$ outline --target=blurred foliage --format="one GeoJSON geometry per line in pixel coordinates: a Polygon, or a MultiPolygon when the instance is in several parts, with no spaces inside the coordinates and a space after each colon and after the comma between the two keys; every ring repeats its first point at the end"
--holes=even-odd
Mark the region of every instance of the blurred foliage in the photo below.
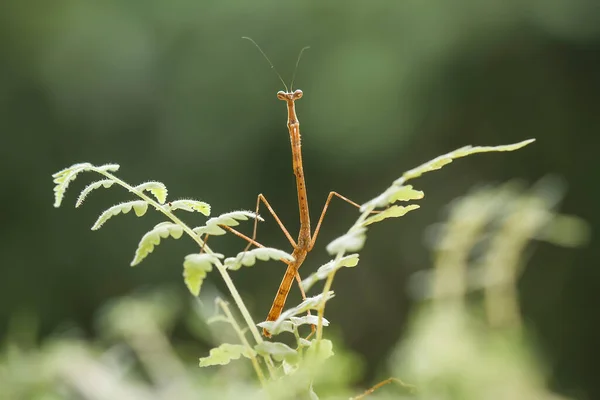
{"type": "MultiPolygon", "coordinates": [[[[563,244],[581,245],[588,239],[587,225],[575,217],[559,215],[554,212],[560,193],[555,181],[546,179],[527,192],[513,184],[480,189],[454,203],[447,222],[439,228],[435,247],[436,261],[426,280],[430,283],[419,293],[428,299],[417,308],[409,324],[409,333],[389,358],[387,371],[413,383],[409,386],[397,378],[386,386],[372,388],[357,397],[439,399],[567,399],[547,391],[546,379],[547,371],[539,360],[535,343],[521,322],[517,299],[516,284],[524,263],[523,256],[530,240],[540,238],[563,244]],[[471,297],[473,291],[481,292],[483,296],[471,297]]],[[[264,398],[293,399],[307,397],[305,381],[309,376],[321,398],[343,398],[357,391],[353,386],[361,365],[359,359],[338,346],[325,363],[302,367],[268,386],[269,394],[261,390],[249,370],[248,361],[244,358],[222,366],[200,369],[190,360],[192,352],[182,342],[174,346],[170,337],[176,320],[182,318],[182,303],[175,292],[163,291],[130,296],[105,306],[99,318],[100,341],[88,342],[72,335],[47,340],[38,350],[29,336],[35,331],[31,318],[21,315],[0,354],[0,386],[5,399],[112,399],[264,398]]],[[[210,331],[189,329],[198,339],[221,342],[233,333],[231,325],[211,323],[210,331]]],[[[206,320],[200,301],[188,314],[196,321],[206,320]]]]}
{"type": "Polygon", "coordinates": [[[562,196],[562,189],[556,180],[547,177],[528,191],[515,182],[496,188],[483,188],[455,201],[449,212],[448,221],[437,228],[437,238],[434,242],[435,254],[435,269],[421,277],[421,294],[433,300],[417,311],[411,320],[409,334],[393,359],[400,367],[395,371],[416,385],[422,398],[449,399],[559,399],[564,398],[548,391],[546,381],[547,369],[538,354],[536,341],[522,323],[516,286],[529,251],[530,241],[534,239],[548,240],[556,244],[581,246],[589,239],[588,225],[576,217],[556,214],[554,210],[562,196]]]}
{"type": "MultiPolygon", "coordinates": [[[[181,300],[174,291],[142,292],[112,302],[104,307],[98,318],[99,340],[89,343],[74,333],[49,339],[39,348],[35,348],[34,343],[23,342],[22,331],[14,330],[0,353],[0,399],[58,399],[191,399],[204,398],[235,399],[240,397],[261,399],[265,397],[254,377],[248,361],[244,359],[223,367],[199,368],[197,354],[202,354],[193,342],[178,341],[172,345],[170,336],[176,322],[186,315],[198,321],[203,315],[189,311],[182,314],[181,300]]],[[[325,393],[350,393],[347,385],[357,378],[361,365],[359,359],[338,346],[334,362],[329,360],[314,383],[325,393]]],[[[195,331],[194,338],[216,343],[232,334],[229,324],[211,324],[210,331],[195,331]]],[[[302,388],[288,380],[285,385],[276,386],[271,389],[279,392],[276,398],[296,398],[296,392],[302,388]]],[[[206,308],[196,304],[198,311],[206,308]]]]}
{"type": "MultiPolygon", "coordinates": [[[[172,284],[183,294],[178,255],[192,248],[181,242],[163,246],[141,271],[124,268],[137,241],[147,229],[121,219],[110,232],[84,233],[85,222],[96,219],[94,207],[56,213],[51,207],[49,174],[75,161],[120,162],[132,182],[152,177],[167,183],[174,197],[196,197],[218,206],[214,213],[254,207],[257,193],[265,194],[291,232],[297,228],[297,209],[283,105],[274,98],[280,84],[255,49],[239,37],[248,35],[259,43],[288,80],[300,48],[311,44],[299,67],[297,83],[306,96],[297,105],[302,128],[308,190],[313,216],[318,212],[331,189],[363,203],[407,167],[468,143],[499,144],[535,137],[539,140],[529,153],[511,155],[511,162],[483,157],[465,161],[421,183],[428,196],[420,211],[373,231],[361,259],[363,267],[336,280],[338,299],[328,309],[328,318],[339,321],[345,344],[365,356],[367,380],[371,380],[404,330],[411,301],[403,291],[410,275],[429,264],[421,232],[437,219],[439,209],[475,182],[519,176],[532,181],[549,172],[561,175],[570,186],[562,208],[587,220],[594,230],[600,221],[597,159],[600,93],[600,13],[595,0],[452,1],[290,2],[111,1],[98,3],[68,1],[10,0],[0,2],[0,150],[1,200],[0,227],[0,332],[7,332],[10,315],[36,315],[42,335],[69,331],[74,323],[93,334],[93,311],[109,299],[129,293],[136,287],[172,284]]],[[[598,240],[592,231],[591,243],[581,251],[563,251],[541,244],[518,281],[519,303],[542,352],[555,389],[582,398],[600,398],[595,370],[600,316],[594,309],[600,290],[598,240]]],[[[246,273],[235,280],[257,315],[265,314],[284,270],[265,267],[264,274],[246,273]]],[[[308,274],[328,259],[323,246],[343,231],[352,209],[335,202],[330,208],[318,243],[305,268],[308,274]]],[[[271,220],[259,228],[260,241],[285,249],[286,240],[271,220]]],[[[108,191],[87,201],[100,205],[115,203],[119,197],[108,191]]],[[[234,239],[221,253],[235,253],[245,246],[234,239]]]]}

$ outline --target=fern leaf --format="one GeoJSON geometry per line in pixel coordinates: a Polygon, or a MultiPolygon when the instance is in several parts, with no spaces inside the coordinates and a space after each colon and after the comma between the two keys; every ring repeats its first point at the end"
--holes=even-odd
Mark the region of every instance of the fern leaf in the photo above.
{"type": "Polygon", "coordinates": [[[78,198],[76,204],[76,208],[80,207],[90,192],[101,187],[107,188],[111,187],[114,183],[114,181],[110,179],[106,179],[104,180],[97,181],[90,184],[83,189],[78,198]]]}
{"type": "Polygon", "coordinates": [[[412,185],[401,186],[397,185],[392,185],[384,192],[378,196],[361,206],[360,211],[363,212],[368,208],[374,209],[377,208],[385,207],[398,201],[403,201],[418,200],[424,198],[424,193],[421,191],[413,189],[412,185]]]}
{"type": "MultiPolygon", "coordinates": [[[[303,302],[296,306],[283,312],[276,321],[265,321],[256,325],[265,329],[273,335],[278,334],[284,330],[282,328],[290,326],[290,318],[305,313],[310,310],[316,310],[320,305],[322,301],[328,301],[335,296],[333,291],[330,291],[325,294],[325,297],[323,293],[315,296],[306,298],[303,302]]],[[[287,331],[290,328],[286,328],[287,331]]]]}
{"type": "Polygon", "coordinates": [[[412,205],[404,206],[394,205],[368,218],[363,222],[363,227],[383,220],[389,218],[401,217],[413,210],[420,208],[420,206],[415,204],[410,204],[412,205]]]}
{"type": "Polygon", "coordinates": [[[167,188],[163,183],[154,181],[150,181],[139,185],[134,188],[139,191],[149,191],[157,200],[161,204],[165,203],[168,192],[167,188]]]}
{"type": "Polygon", "coordinates": [[[227,232],[218,225],[233,226],[239,225],[238,221],[242,221],[250,219],[258,219],[259,221],[263,221],[262,217],[251,211],[240,210],[222,214],[217,217],[210,218],[204,226],[194,228],[193,231],[199,235],[207,234],[212,235],[223,235],[227,232]]]}
{"type": "Polygon", "coordinates": [[[277,361],[290,360],[290,359],[295,360],[298,356],[298,352],[285,344],[284,343],[276,342],[263,341],[254,347],[255,351],[260,355],[265,356],[270,356],[277,361]]]}
{"type": "Polygon", "coordinates": [[[535,141],[535,139],[530,139],[515,144],[495,146],[478,146],[474,147],[469,145],[458,149],[444,155],[438,157],[411,170],[404,173],[402,177],[395,181],[394,184],[401,185],[407,181],[419,177],[427,172],[437,170],[450,163],[455,159],[464,157],[472,154],[488,152],[494,152],[513,151],[521,148],[535,141]]]}
{"type": "Polygon", "coordinates": [[[55,179],[52,181],[56,184],[54,188],[55,200],[54,207],[58,208],[61,204],[65,193],[69,185],[77,176],[81,172],[91,169],[93,166],[89,163],[77,163],[54,174],[51,176],[55,179]]]}
{"type": "Polygon", "coordinates": [[[133,260],[130,265],[134,266],[138,264],[151,253],[156,245],[160,244],[161,238],[166,238],[170,236],[178,240],[183,234],[183,228],[179,225],[169,222],[163,222],[158,224],[150,231],[145,234],[140,241],[133,260]]]}
{"type": "Polygon", "coordinates": [[[308,297],[301,303],[297,306],[281,314],[287,318],[296,315],[305,313],[310,310],[316,310],[322,301],[328,301],[335,296],[333,291],[329,291],[324,296],[322,292],[318,295],[312,297],[308,297]]]}
{"type": "Polygon", "coordinates": [[[293,333],[294,329],[293,325],[290,320],[286,320],[280,321],[264,321],[257,324],[257,326],[266,330],[272,335],[277,335],[283,332],[288,332],[293,333]]]}
{"type": "MultiPolygon", "coordinates": [[[[308,324],[313,325],[317,325],[318,323],[318,316],[314,315],[306,315],[302,317],[290,317],[290,319],[291,323],[295,326],[299,326],[308,324]]],[[[323,318],[322,320],[323,326],[329,326],[329,322],[327,319],[323,318]]]]}
{"type": "Polygon", "coordinates": [[[117,172],[120,167],[120,165],[116,164],[105,164],[103,165],[98,167],[94,167],[95,169],[96,170],[102,172],[117,172]]]}
{"type": "Polygon", "coordinates": [[[84,169],[88,169],[92,167],[92,164],[86,162],[84,163],[76,163],[53,174],[52,175],[53,178],[58,178],[62,176],[64,176],[68,174],[74,170],[84,169]]]}
{"type": "Polygon", "coordinates": [[[323,361],[334,355],[333,349],[333,345],[331,340],[325,339],[320,340],[312,339],[311,344],[306,351],[306,357],[315,360],[323,361]]]}
{"type": "Polygon", "coordinates": [[[242,356],[249,358],[254,351],[242,345],[229,344],[225,343],[216,348],[210,350],[208,357],[200,358],[199,366],[204,367],[218,365],[226,365],[234,359],[238,359],[242,356]]]}
{"type": "Polygon", "coordinates": [[[354,252],[360,250],[363,246],[366,239],[366,228],[362,227],[363,228],[354,229],[340,237],[332,241],[326,248],[329,254],[336,254],[340,252],[354,252]]]}
{"type": "Polygon", "coordinates": [[[188,199],[181,199],[183,200],[178,200],[168,203],[169,210],[173,211],[179,209],[190,212],[199,212],[206,216],[210,215],[211,208],[209,204],[201,201],[188,199]]]}
{"type": "Polygon", "coordinates": [[[236,257],[232,257],[225,259],[224,264],[229,270],[237,270],[244,266],[253,266],[256,262],[257,259],[264,261],[271,259],[277,260],[282,259],[289,261],[293,261],[294,259],[291,255],[281,250],[265,247],[263,248],[257,248],[247,251],[239,253],[236,257]]]}
{"type": "Polygon", "coordinates": [[[317,282],[325,279],[331,274],[343,267],[354,267],[358,264],[359,258],[358,254],[353,254],[342,257],[339,261],[332,260],[327,263],[323,265],[314,273],[302,281],[302,286],[305,292],[307,291],[317,282]]]}
{"type": "Polygon", "coordinates": [[[135,213],[138,217],[143,216],[146,212],[148,208],[148,203],[143,200],[139,200],[135,201],[132,201],[121,203],[111,207],[103,212],[99,217],[91,229],[93,230],[97,230],[108,220],[112,217],[121,213],[125,214],[129,212],[133,208],[135,213]]]}
{"type": "Polygon", "coordinates": [[[213,266],[219,259],[225,257],[220,254],[190,254],[186,256],[183,264],[184,270],[183,274],[185,283],[189,290],[194,296],[198,296],[199,294],[202,283],[208,272],[212,270],[213,266]]]}

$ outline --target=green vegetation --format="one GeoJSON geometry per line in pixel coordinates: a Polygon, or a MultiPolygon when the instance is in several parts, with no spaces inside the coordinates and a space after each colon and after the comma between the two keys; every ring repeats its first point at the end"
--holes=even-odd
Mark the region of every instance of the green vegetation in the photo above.
{"type": "MultiPolygon", "coordinates": [[[[173,211],[190,227],[199,227],[231,210],[255,210],[256,195],[263,192],[289,231],[298,232],[298,215],[283,104],[275,97],[282,85],[249,42],[240,38],[248,35],[261,45],[287,84],[292,77],[299,50],[308,44],[295,78],[305,97],[296,105],[301,122],[310,214],[314,223],[330,190],[363,205],[406,170],[464,144],[504,144],[535,137],[538,142],[514,153],[468,157],[440,171],[406,183],[427,197],[390,206],[421,206],[401,219],[366,226],[368,240],[355,267],[344,266],[333,281],[334,298],[326,304],[324,336],[333,342],[332,373],[313,386],[321,398],[353,396],[392,375],[414,385],[420,380],[408,371],[395,372],[399,361],[390,357],[415,329],[416,316],[434,301],[429,271],[445,253],[429,246],[446,232],[436,228],[448,218],[450,208],[476,184],[497,187],[508,180],[519,195],[545,175],[556,176],[554,189],[540,197],[557,199],[552,209],[583,218],[590,226],[589,244],[576,249],[565,249],[539,239],[572,246],[586,235],[572,219],[558,217],[552,232],[544,230],[525,246],[517,273],[518,318],[525,332],[523,344],[551,391],[576,400],[600,399],[595,348],[599,348],[600,249],[600,168],[596,168],[600,143],[600,8],[594,0],[451,1],[443,0],[292,2],[270,0],[209,2],[193,0],[146,1],[0,0],[0,208],[0,398],[29,400],[33,395],[18,396],[7,388],[42,388],[63,398],[83,398],[49,367],[50,349],[57,340],[76,341],[121,381],[159,395],[157,376],[174,376],[143,364],[153,358],[145,353],[139,357],[125,337],[109,332],[102,310],[121,299],[168,309],[152,317],[172,351],[194,383],[192,398],[211,398],[202,388],[224,389],[233,381],[260,385],[250,361],[243,357],[222,367],[197,368],[199,360],[223,343],[241,344],[230,323],[221,322],[223,310],[213,320],[215,298],[227,299],[231,312],[253,346],[255,342],[213,262],[198,265],[199,245],[183,232],[182,239],[165,238],[136,268],[127,268],[143,235],[162,222],[171,222],[150,206],[139,221],[134,210],[149,204],[109,180],[110,190],[90,190],[83,207],[71,207],[86,184],[105,178],[90,171],[70,184],[61,210],[54,209],[50,174],[76,162],[119,163],[118,178],[135,185],[151,179],[168,184],[168,199],[194,198],[213,205],[209,218],[199,212],[173,211]],[[127,215],[112,217],[97,231],[89,230],[103,210],[125,201],[136,201],[127,215]],[[554,193],[561,185],[569,189],[563,199],[554,193]]],[[[228,272],[256,324],[266,316],[286,266],[271,260],[228,272]]],[[[314,248],[300,271],[303,279],[331,260],[325,246],[346,231],[359,215],[353,207],[333,199],[314,248]]],[[[465,263],[469,264],[467,310],[476,322],[487,321],[481,274],[474,273],[501,218],[480,233],[465,263]]],[[[275,221],[262,208],[257,240],[267,246],[292,252],[275,221]]],[[[211,250],[233,260],[246,243],[228,233],[208,240],[211,250]]],[[[375,392],[393,397],[408,393],[392,382],[375,392]]],[[[295,349],[294,334],[283,333],[275,339],[295,349]]],[[[301,303],[300,290],[293,286],[287,307],[301,303]]],[[[315,277],[309,296],[320,293],[325,281],[315,277]]],[[[248,234],[255,221],[242,222],[233,228],[248,234]]],[[[455,233],[457,243],[469,232],[468,226],[455,233]]],[[[351,251],[340,262],[354,264],[351,251]]],[[[389,213],[402,213],[407,209],[395,207],[389,213]]],[[[305,337],[309,326],[299,327],[305,337]]]]}
{"type": "MultiPolygon", "coordinates": [[[[162,294],[125,299],[108,308],[101,318],[105,334],[126,343],[138,365],[124,373],[125,364],[122,358],[112,362],[123,363],[116,372],[107,368],[106,360],[96,357],[97,345],[71,340],[48,344],[40,352],[22,353],[13,345],[5,351],[4,378],[14,397],[45,398],[77,393],[86,398],[162,398],[166,395],[179,398],[241,398],[318,398],[317,391],[324,398],[349,395],[351,382],[343,377],[343,371],[348,368],[348,356],[335,354],[332,340],[324,338],[324,328],[331,323],[323,317],[326,305],[334,296],[333,283],[337,271],[344,267],[356,267],[359,263],[358,252],[365,244],[367,227],[389,218],[400,217],[419,207],[415,204],[401,206],[394,203],[420,200],[425,194],[405,183],[470,154],[494,151],[513,151],[530,144],[533,139],[511,145],[490,147],[464,147],[439,157],[405,173],[380,194],[361,206],[359,217],[346,233],[329,244],[326,249],[334,258],[305,279],[302,284],[306,292],[321,280],[325,282],[319,293],[288,309],[275,321],[255,323],[229,273],[260,260],[291,258],[285,251],[271,248],[256,248],[228,258],[213,251],[203,240],[203,235],[225,235],[226,227],[237,226],[242,221],[261,217],[249,211],[234,211],[208,219],[204,225],[192,229],[179,218],[180,211],[197,212],[209,216],[211,208],[207,203],[191,199],[167,201],[167,187],[158,181],[133,186],[116,177],[117,165],[76,164],[53,175],[55,186],[55,207],[59,207],[70,183],[82,172],[96,172],[104,178],[87,186],[77,200],[76,207],[95,189],[121,186],[140,199],[117,204],[102,213],[91,229],[97,230],[113,216],[133,210],[138,217],[144,216],[150,207],[169,220],[160,223],[142,237],[131,265],[138,265],[165,238],[179,239],[187,234],[202,251],[185,256],[183,264],[183,278],[190,292],[198,297],[204,279],[214,268],[219,272],[244,323],[240,324],[226,301],[216,297],[217,314],[207,319],[211,330],[221,332],[220,336],[235,338],[235,343],[221,343],[198,361],[201,367],[223,366],[239,359],[248,359],[255,373],[255,380],[240,370],[228,374],[226,388],[217,373],[197,374],[186,367],[169,343],[165,332],[172,322],[177,308],[162,294]],[[263,340],[256,326],[267,329],[273,336],[289,334],[295,344],[263,340]],[[39,373],[29,382],[18,376],[20,365],[35,365],[39,373]],[[316,333],[304,338],[300,331],[311,325],[316,326],[316,333]],[[96,391],[100,381],[105,392],[96,391]],[[317,315],[303,314],[315,310],[317,315]],[[43,388],[38,397],[37,388],[43,388]]],[[[390,359],[390,370],[396,375],[357,397],[478,399],[483,398],[557,398],[545,390],[544,375],[520,318],[515,289],[526,244],[536,238],[570,246],[582,244],[587,238],[586,225],[576,218],[555,214],[553,210],[556,201],[551,184],[542,182],[528,192],[514,184],[477,190],[454,204],[447,222],[440,228],[435,243],[435,264],[432,272],[423,277],[417,294],[427,300],[414,317],[409,334],[390,359]],[[472,261],[472,251],[484,240],[486,250],[472,261]],[[475,301],[466,296],[474,290],[484,294],[475,301]],[[378,387],[388,383],[398,383],[385,388],[378,387]]]]}

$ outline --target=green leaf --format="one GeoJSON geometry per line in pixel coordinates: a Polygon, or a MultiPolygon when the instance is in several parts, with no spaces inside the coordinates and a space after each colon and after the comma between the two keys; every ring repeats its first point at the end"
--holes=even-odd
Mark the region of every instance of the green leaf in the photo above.
{"type": "Polygon", "coordinates": [[[199,212],[206,216],[210,215],[211,208],[209,204],[204,202],[195,200],[187,199],[181,199],[183,200],[178,200],[168,203],[166,207],[171,211],[175,211],[175,210],[179,209],[190,212],[199,212]]]}
{"type": "Polygon", "coordinates": [[[204,226],[194,228],[193,231],[200,235],[206,234],[213,235],[223,235],[227,232],[219,226],[221,225],[230,226],[235,226],[239,225],[239,221],[247,220],[251,218],[263,221],[263,220],[260,216],[253,212],[241,210],[222,214],[217,217],[210,218],[204,226]]]}
{"type": "Polygon", "coordinates": [[[108,188],[112,186],[115,182],[110,179],[106,179],[97,181],[90,184],[83,189],[78,198],[75,206],[76,208],[80,207],[90,192],[101,187],[108,188]]]}
{"type": "MultiPolygon", "coordinates": [[[[52,175],[55,185],[54,189],[55,195],[55,200],[54,207],[58,208],[61,204],[65,193],[69,185],[77,176],[80,172],[92,170],[99,172],[117,171],[119,168],[119,164],[106,164],[100,167],[96,167],[89,163],[77,163],[52,175]]],[[[79,206],[89,192],[97,187],[93,188],[90,188],[87,193],[80,194],[81,203],[78,199],[79,206]]]]}
{"type": "Polygon", "coordinates": [[[183,274],[185,283],[189,290],[194,296],[198,296],[199,294],[202,283],[208,272],[212,271],[213,264],[217,263],[219,258],[223,258],[223,254],[190,254],[186,256],[183,265],[184,269],[183,274]]]}
{"type": "Polygon", "coordinates": [[[105,164],[103,165],[98,167],[94,167],[95,170],[101,172],[115,172],[121,167],[117,164],[105,164]]]}
{"type": "Polygon", "coordinates": [[[494,146],[466,146],[436,158],[413,169],[404,173],[403,176],[394,182],[395,185],[402,185],[409,180],[416,178],[427,172],[440,169],[444,166],[450,163],[455,159],[478,153],[491,152],[513,151],[521,148],[535,141],[535,139],[530,139],[518,143],[506,145],[494,146]]]}
{"type": "Polygon", "coordinates": [[[299,363],[291,363],[285,360],[283,360],[281,365],[284,373],[286,375],[291,375],[297,371],[299,367],[299,363]]]}
{"type": "Polygon", "coordinates": [[[374,209],[377,208],[385,207],[398,201],[405,201],[418,200],[424,198],[424,193],[421,191],[413,189],[413,185],[408,185],[404,186],[400,185],[392,185],[383,193],[361,206],[360,211],[363,212],[368,208],[374,209]]]}
{"type": "Polygon", "coordinates": [[[274,336],[284,331],[291,331],[291,325],[290,318],[297,315],[305,313],[310,310],[317,310],[323,300],[327,301],[334,297],[334,291],[329,291],[324,297],[323,293],[318,295],[306,298],[304,301],[297,306],[282,312],[278,319],[275,321],[266,321],[256,324],[260,327],[265,329],[274,336]]]}
{"type": "Polygon", "coordinates": [[[312,400],[319,400],[319,398],[317,394],[315,392],[313,388],[312,381],[311,384],[309,388],[309,399],[312,400]]]}
{"type": "Polygon", "coordinates": [[[264,341],[254,347],[255,351],[260,355],[265,356],[270,356],[277,361],[287,360],[288,362],[292,362],[296,360],[298,355],[297,351],[284,344],[285,343],[264,341]]]}
{"type": "Polygon", "coordinates": [[[112,217],[121,213],[125,214],[129,212],[133,208],[134,212],[138,217],[143,216],[146,212],[148,208],[148,203],[143,200],[136,200],[122,203],[115,205],[104,211],[99,217],[91,229],[93,230],[97,230],[108,220],[112,217]]]}
{"type": "Polygon", "coordinates": [[[145,234],[140,241],[133,260],[130,265],[134,266],[138,264],[151,253],[156,245],[160,244],[161,238],[166,238],[170,236],[177,240],[183,235],[183,228],[179,225],[169,222],[163,222],[158,224],[150,231],[145,234]]]}
{"type": "Polygon", "coordinates": [[[359,228],[352,228],[349,232],[338,238],[332,241],[326,248],[329,254],[336,254],[340,252],[354,252],[360,250],[363,246],[366,239],[366,228],[363,227],[359,228]]]}
{"type": "Polygon", "coordinates": [[[257,324],[258,327],[265,329],[273,335],[276,335],[283,332],[288,332],[293,333],[294,329],[292,323],[288,320],[283,321],[264,321],[257,324]]]}
{"type": "MultiPolygon", "coordinates": [[[[306,315],[302,317],[290,317],[290,320],[293,325],[297,326],[306,325],[304,324],[317,325],[318,323],[318,316],[314,315],[306,315]]],[[[329,321],[323,317],[322,322],[323,326],[329,326],[329,321]]]]}
{"type": "Polygon", "coordinates": [[[229,344],[225,343],[216,348],[210,350],[208,357],[200,358],[199,366],[204,367],[218,365],[228,365],[233,359],[238,359],[242,356],[249,358],[252,356],[253,350],[249,349],[242,345],[229,344]]]}
{"type": "Polygon", "coordinates": [[[337,263],[335,260],[332,260],[327,263],[323,265],[314,273],[302,281],[302,286],[304,291],[308,291],[314,284],[320,280],[324,280],[332,273],[343,267],[354,267],[358,264],[359,258],[358,254],[353,254],[342,257],[337,263]]]}
{"type": "Polygon", "coordinates": [[[89,163],[77,163],[54,174],[51,176],[55,179],[52,181],[56,184],[54,188],[55,200],[54,207],[58,208],[61,204],[65,193],[70,183],[71,182],[76,179],[77,175],[82,172],[90,169],[94,167],[89,163]]]}
{"type": "Polygon", "coordinates": [[[294,258],[289,254],[281,250],[265,247],[263,248],[257,248],[247,251],[239,253],[236,257],[232,257],[225,259],[224,264],[229,270],[237,270],[244,266],[253,266],[258,258],[258,260],[266,261],[270,259],[280,260],[281,259],[288,261],[294,261],[294,258]]]}
{"type": "MultiPolygon", "coordinates": [[[[496,146],[466,146],[438,157],[413,169],[406,172],[381,194],[361,206],[361,212],[371,211],[377,208],[385,207],[398,201],[404,201],[415,200],[423,198],[423,192],[415,190],[411,185],[403,185],[408,181],[418,177],[427,172],[437,170],[450,163],[455,159],[477,153],[490,152],[513,151],[521,148],[535,141],[535,139],[530,139],[515,144],[496,146]]],[[[380,221],[375,217],[370,223],[380,221]]]]}
{"type": "Polygon", "coordinates": [[[316,310],[324,300],[326,302],[335,296],[333,291],[329,291],[324,296],[322,292],[318,295],[312,297],[308,297],[302,302],[297,306],[291,309],[286,311],[282,314],[285,318],[289,318],[292,316],[304,313],[310,310],[316,310]]]}
{"type": "Polygon", "coordinates": [[[414,204],[406,206],[401,206],[395,205],[388,208],[368,218],[363,222],[363,227],[383,220],[388,218],[401,217],[411,211],[419,208],[421,206],[414,204]]]}
{"type": "Polygon", "coordinates": [[[307,357],[313,357],[315,359],[323,361],[330,357],[334,355],[333,349],[333,345],[331,341],[326,339],[318,340],[314,338],[311,342],[311,346],[307,349],[306,353],[307,357]]]}
{"type": "Polygon", "coordinates": [[[591,235],[590,228],[587,222],[579,217],[567,215],[554,215],[553,217],[538,235],[536,238],[547,241],[556,245],[567,247],[577,247],[582,246],[588,243],[591,235]]]}
{"type": "Polygon", "coordinates": [[[168,192],[167,188],[163,183],[154,181],[151,181],[140,184],[133,189],[140,191],[149,191],[157,200],[161,204],[165,203],[168,192]]]}

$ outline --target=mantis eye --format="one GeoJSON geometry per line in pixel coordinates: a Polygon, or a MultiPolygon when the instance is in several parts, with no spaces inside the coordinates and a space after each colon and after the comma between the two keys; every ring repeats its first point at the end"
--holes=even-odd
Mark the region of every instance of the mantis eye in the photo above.
{"type": "Polygon", "coordinates": [[[277,98],[281,100],[287,100],[286,95],[287,94],[283,91],[278,91],[277,94],[277,98]]]}
{"type": "Polygon", "coordinates": [[[293,97],[296,99],[298,99],[302,98],[303,94],[302,90],[297,89],[299,90],[294,91],[293,97]]]}

